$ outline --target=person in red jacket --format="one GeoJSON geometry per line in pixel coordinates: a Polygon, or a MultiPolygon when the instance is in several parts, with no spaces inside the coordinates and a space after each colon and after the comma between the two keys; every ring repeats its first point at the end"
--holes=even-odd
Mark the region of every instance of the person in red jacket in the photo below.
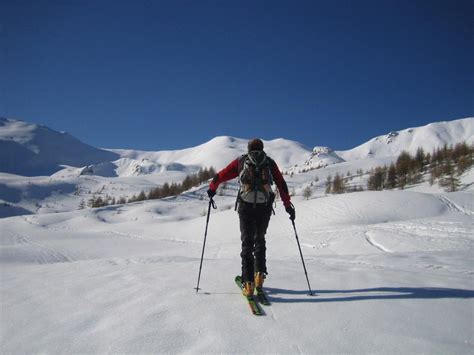
{"type": "Polygon", "coordinates": [[[245,296],[253,295],[254,287],[261,288],[267,272],[266,263],[266,245],[265,236],[273,208],[272,207],[275,196],[271,188],[272,182],[276,183],[283,204],[291,220],[295,220],[295,209],[291,202],[287,185],[275,161],[266,155],[263,149],[264,145],[261,139],[253,139],[248,142],[248,153],[234,160],[226,167],[217,173],[211,182],[207,191],[209,198],[213,198],[219,185],[226,181],[239,177],[240,189],[237,198],[242,246],[241,250],[243,292],[245,296]]]}

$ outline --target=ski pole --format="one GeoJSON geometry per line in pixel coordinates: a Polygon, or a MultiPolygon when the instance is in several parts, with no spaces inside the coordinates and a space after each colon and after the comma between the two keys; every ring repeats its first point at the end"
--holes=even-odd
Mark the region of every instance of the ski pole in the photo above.
{"type": "Polygon", "coordinates": [[[297,243],[303,266],[307,281],[309,290],[309,296],[313,296],[313,295],[310,284],[303,256],[298,237],[295,224],[294,219],[292,219],[292,222],[294,230],[297,243]]]}
{"type": "Polygon", "coordinates": [[[211,198],[209,202],[208,210],[207,215],[205,231],[201,258],[199,272],[196,289],[196,293],[198,293],[202,267],[204,254],[206,241],[207,236],[208,226],[210,217],[211,205],[215,210],[217,207],[213,199],[211,198]]]}

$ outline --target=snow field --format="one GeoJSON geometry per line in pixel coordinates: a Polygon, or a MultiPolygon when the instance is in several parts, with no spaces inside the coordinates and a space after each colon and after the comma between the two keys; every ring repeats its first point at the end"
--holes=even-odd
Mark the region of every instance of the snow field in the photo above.
{"type": "MultiPolygon", "coordinates": [[[[174,199],[55,214],[13,217],[0,220],[1,311],[2,319],[1,348],[3,353],[321,353],[470,353],[473,349],[474,291],[472,193],[458,193],[438,196],[405,191],[372,193],[368,192],[294,201],[297,209],[296,223],[314,296],[307,296],[308,290],[292,227],[282,206],[278,205],[270,223],[267,238],[269,276],[266,285],[272,306],[264,308],[266,317],[252,316],[232,280],[240,271],[238,217],[234,210],[212,211],[199,293],[195,293],[205,222],[206,200],[174,199]]],[[[232,198],[215,196],[219,206],[230,203],[232,198]]]]}

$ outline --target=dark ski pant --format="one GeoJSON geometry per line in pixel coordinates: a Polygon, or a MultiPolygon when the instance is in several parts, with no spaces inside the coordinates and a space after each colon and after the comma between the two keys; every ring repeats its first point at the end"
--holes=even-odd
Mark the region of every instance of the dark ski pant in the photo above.
{"type": "Polygon", "coordinates": [[[241,201],[238,208],[239,215],[241,236],[242,248],[241,246],[242,277],[243,281],[254,281],[254,272],[262,272],[267,273],[266,264],[266,245],[265,236],[272,211],[271,205],[265,204],[254,204],[241,201]]]}

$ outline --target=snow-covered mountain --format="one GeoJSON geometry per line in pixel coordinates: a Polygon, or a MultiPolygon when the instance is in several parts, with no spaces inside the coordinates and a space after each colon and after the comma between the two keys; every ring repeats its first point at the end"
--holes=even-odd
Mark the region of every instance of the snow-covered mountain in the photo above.
{"type": "MultiPolygon", "coordinates": [[[[83,200],[88,201],[94,193],[116,198],[129,197],[163,184],[183,181],[186,176],[206,167],[222,168],[247,150],[247,139],[221,136],[194,147],[169,151],[147,151],[112,149],[98,149],[85,144],[68,134],[55,131],[46,127],[15,120],[2,118],[0,122],[0,201],[0,217],[22,214],[58,212],[74,210],[83,200]]],[[[421,145],[427,152],[439,146],[464,141],[474,143],[474,117],[448,122],[434,123],[423,127],[413,128],[377,137],[351,150],[345,151],[335,151],[329,148],[316,146],[312,150],[297,142],[280,138],[264,141],[266,153],[276,160],[282,170],[291,176],[288,183],[293,192],[298,193],[306,186],[318,182],[315,187],[324,189],[324,181],[328,176],[338,174],[351,177],[353,186],[366,186],[366,176],[355,176],[356,171],[366,171],[376,166],[391,163],[403,149],[414,153],[421,145]]],[[[233,193],[231,184],[229,194],[233,193]]]]}
{"type": "Polygon", "coordinates": [[[76,173],[79,175],[89,175],[107,177],[125,177],[147,175],[165,173],[171,171],[176,171],[191,174],[199,170],[200,166],[178,164],[180,163],[162,164],[158,163],[145,158],[139,160],[127,158],[122,158],[115,161],[89,165],[85,167],[76,169],[76,173]]]}
{"type": "Polygon", "coordinates": [[[331,148],[327,147],[323,147],[315,146],[310,156],[303,164],[299,165],[297,164],[289,168],[284,169],[284,173],[290,174],[295,173],[307,172],[309,170],[320,169],[331,165],[340,163],[345,161],[341,157],[336,154],[331,148]]]}
{"type": "MultiPolygon", "coordinates": [[[[79,172],[109,177],[154,174],[172,171],[193,172],[202,167],[212,167],[220,169],[247,150],[247,139],[224,136],[216,137],[205,143],[194,147],[167,151],[148,151],[113,149],[98,149],[81,142],[67,133],[55,131],[47,127],[11,119],[0,118],[0,172],[29,176],[50,175],[61,170],[63,166],[81,168],[79,172]]],[[[288,171],[297,172],[320,168],[346,161],[374,158],[396,157],[403,149],[415,154],[417,147],[423,147],[427,152],[435,148],[464,141],[474,144],[474,117],[451,121],[434,123],[426,126],[391,132],[373,139],[353,149],[345,151],[335,151],[329,148],[316,146],[312,150],[297,142],[280,138],[264,142],[266,151],[280,166],[288,171]]]]}
{"type": "Polygon", "coordinates": [[[341,157],[346,160],[363,159],[369,157],[379,158],[386,157],[396,157],[403,150],[415,155],[417,148],[422,147],[427,153],[446,144],[449,145],[464,142],[470,144],[474,144],[474,117],[456,120],[432,123],[425,126],[390,132],[384,135],[378,136],[359,146],[351,150],[335,152],[341,157]]]}
{"type": "Polygon", "coordinates": [[[93,147],[82,142],[66,132],[58,132],[42,125],[33,124],[22,121],[0,117],[0,172],[3,172],[27,176],[49,175],[61,169],[63,164],[76,167],[118,159],[120,157],[115,153],[93,147]]]}
{"type": "MultiPolygon", "coordinates": [[[[29,176],[50,175],[59,171],[65,166],[79,168],[83,173],[111,177],[152,174],[170,171],[196,172],[201,167],[213,167],[220,169],[237,157],[246,152],[248,140],[225,136],[217,137],[195,147],[169,151],[148,151],[113,149],[98,149],[83,143],[66,132],[59,132],[44,126],[6,118],[0,118],[0,172],[29,176]]],[[[264,141],[267,153],[282,166],[303,163],[311,151],[300,143],[284,139],[276,139],[269,141],[264,141]]]]}
{"type": "MultiPolygon", "coordinates": [[[[109,150],[125,158],[153,161],[162,164],[171,164],[178,163],[184,165],[192,165],[204,167],[212,166],[217,169],[221,169],[237,157],[247,152],[247,147],[248,139],[237,138],[226,136],[220,136],[214,138],[207,142],[197,146],[179,150],[150,152],[144,151],[113,149],[109,150]]],[[[264,140],[265,151],[282,167],[290,165],[304,162],[310,153],[309,149],[303,145],[297,142],[280,138],[268,141],[264,140]]]]}

